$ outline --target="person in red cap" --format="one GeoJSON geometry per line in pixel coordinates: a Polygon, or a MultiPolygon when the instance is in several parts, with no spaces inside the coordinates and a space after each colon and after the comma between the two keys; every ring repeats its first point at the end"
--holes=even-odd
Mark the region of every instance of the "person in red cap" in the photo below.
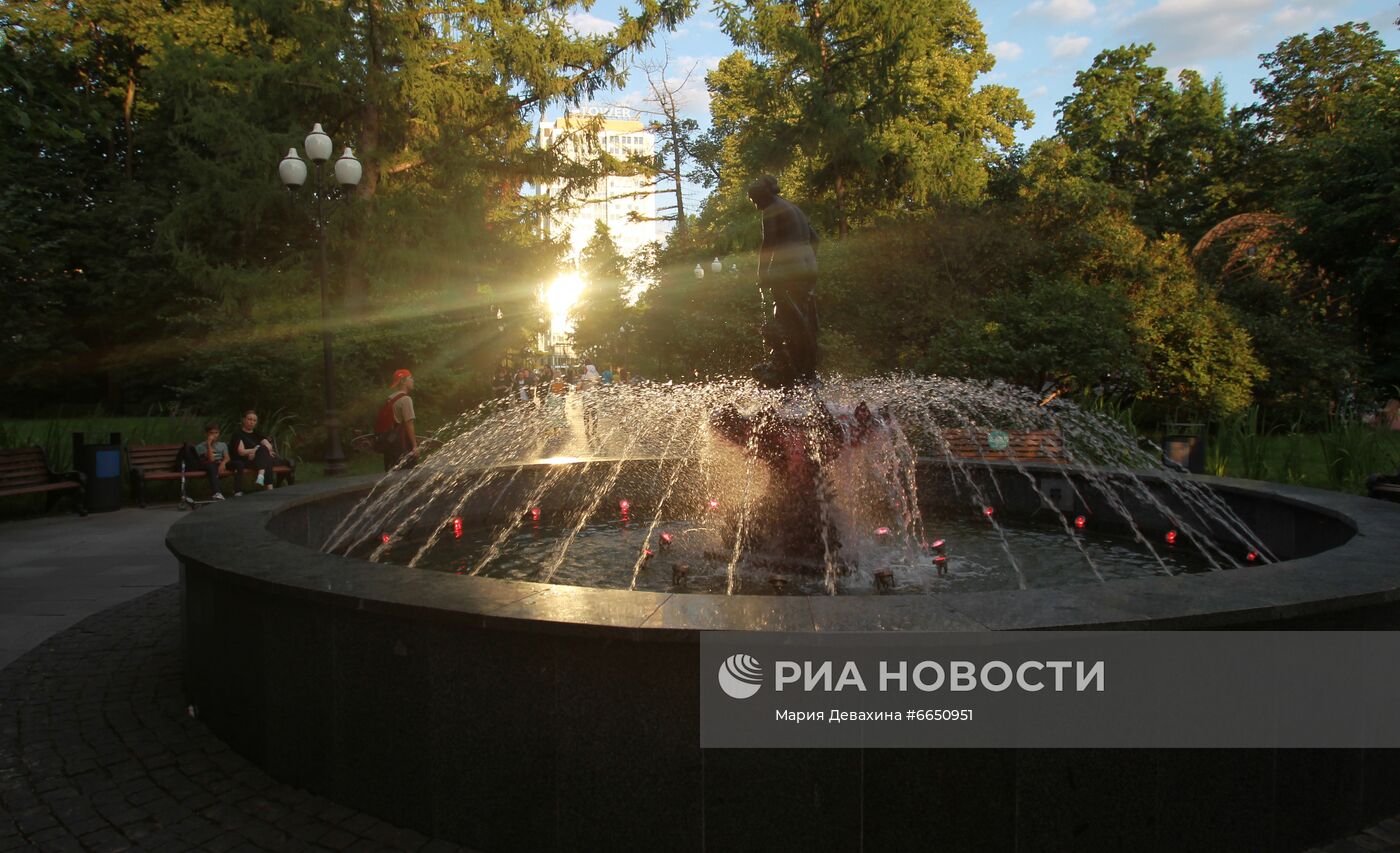
{"type": "Polygon", "coordinates": [[[403,460],[403,467],[411,467],[416,463],[419,453],[419,444],[415,429],[415,415],[411,396],[414,386],[414,378],[408,369],[399,369],[394,374],[390,387],[393,391],[380,411],[379,420],[385,423],[376,424],[376,432],[391,431],[391,436],[382,448],[385,471],[393,469],[403,460]]]}

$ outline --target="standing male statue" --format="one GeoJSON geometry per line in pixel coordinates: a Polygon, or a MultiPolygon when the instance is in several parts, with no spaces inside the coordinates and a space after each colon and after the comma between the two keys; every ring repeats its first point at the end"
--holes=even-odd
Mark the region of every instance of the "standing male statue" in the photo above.
{"type": "Polygon", "coordinates": [[[795,205],[779,196],[778,181],[772,176],[763,176],[749,185],[748,197],[762,213],[762,242],[759,255],[758,282],[761,294],[771,297],[774,303],[773,317],[763,325],[763,335],[769,350],[769,361],[754,367],[754,378],[767,387],[780,388],[815,384],[816,378],[818,323],[815,299],[817,268],[815,249],[818,238],[804,213],[795,205]]]}

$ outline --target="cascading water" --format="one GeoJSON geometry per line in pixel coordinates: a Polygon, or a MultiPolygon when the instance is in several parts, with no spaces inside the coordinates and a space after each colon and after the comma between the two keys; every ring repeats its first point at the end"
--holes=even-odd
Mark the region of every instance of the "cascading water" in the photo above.
{"type": "Polygon", "coordinates": [[[470,574],[576,585],[717,593],[904,593],[1103,582],[1123,576],[1217,570],[1272,556],[1215,492],[1162,468],[1158,449],[1143,445],[1114,422],[1059,399],[1043,402],[1026,388],[932,377],[895,376],[855,380],[834,379],[819,390],[774,391],[747,381],[614,386],[539,402],[496,401],[478,408],[437,433],[441,446],[412,470],[388,475],[346,516],[323,546],[329,552],[470,574]],[[1103,507],[1102,518],[1085,522],[1087,506],[1103,507]],[[1157,535],[1171,530],[1171,546],[1157,535]]]}

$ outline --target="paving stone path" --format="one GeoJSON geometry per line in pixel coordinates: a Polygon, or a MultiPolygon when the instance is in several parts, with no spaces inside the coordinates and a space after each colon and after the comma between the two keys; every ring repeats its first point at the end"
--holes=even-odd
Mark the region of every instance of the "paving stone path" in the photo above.
{"type": "Polygon", "coordinates": [[[173,584],[102,612],[53,637],[0,671],[0,850],[121,851],[462,850],[458,846],[431,839],[278,782],[236,754],[187,713],[180,683],[179,587],[173,584]]]}

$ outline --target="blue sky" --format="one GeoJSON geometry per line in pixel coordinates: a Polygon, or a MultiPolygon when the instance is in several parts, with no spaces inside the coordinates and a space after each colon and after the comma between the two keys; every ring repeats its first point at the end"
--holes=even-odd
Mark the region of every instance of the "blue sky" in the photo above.
{"type": "MultiPolygon", "coordinates": [[[[1156,44],[1155,60],[1174,75],[1183,68],[1197,69],[1206,79],[1221,77],[1228,103],[1238,105],[1253,101],[1252,80],[1261,76],[1258,57],[1289,36],[1353,20],[1369,22],[1392,49],[1400,45],[1395,19],[1400,16],[1400,3],[1377,0],[1008,0],[973,4],[998,63],[981,81],[1016,87],[1035,114],[1035,125],[1017,134],[1024,144],[1055,132],[1055,103],[1071,93],[1076,72],[1087,67],[1100,50],[1135,42],[1156,44]]],[[[626,89],[601,98],[597,102],[646,108],[647,83],[641,64],[656,66],[667,59],[667,77],[676,82],[686,78],[684,105],[689,115],[708,125],[708,101],[703,74],[733,49],[704,0],[699,12],[673,33],[665,34],[652,49],[639,57],[626,89]]],[[[580,32],[606,32],[617,18],[601,3],[587,13],[576,13],[570,18],[580,32]]]]}

